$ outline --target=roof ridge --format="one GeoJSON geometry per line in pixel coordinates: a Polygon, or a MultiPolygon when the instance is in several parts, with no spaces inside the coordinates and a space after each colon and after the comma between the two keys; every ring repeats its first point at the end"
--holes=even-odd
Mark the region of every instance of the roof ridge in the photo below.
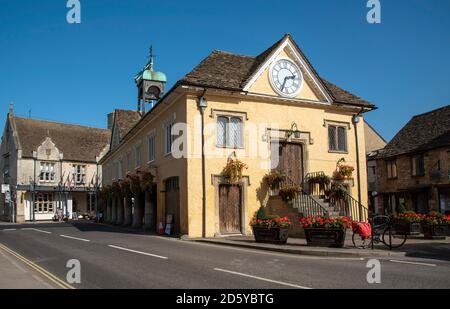
{"type": "Polygon", "coordinates": [[[28,118],[17,116],[13,116],[14,119],[19,119],[29,121],[33,121],[46,123],[62,125],[67,126],[84,128],[88,129],[92,129],[104,131],[110,131],[107,129],[90,126],[82,125],[78,124],[66,123],[48,120],[41,119],[35,118],[28,118]]]}
{"type": "Polygon", "coordinates": [[[138,111],[130,109],[115,109],[115,111],[122,111],[129,112],[140,113],[138,111]]]}
{"type": "Polygon", "coordinates": [[[232,52],[226,51],[215,49],[210,53],[219,53],[226,54],[234,56],[244,57],[249,58],[253,58],[253,59],[257,57],[253,56],[252,56],[240,54],[232,52]]]}
{"type": "Polygon", "coordinates": [[[450,108],[450,105],[445,105],[447,106],[443,106],[430,111],[415,115],[410,119],[412,119],[428,115],[438,111],[441,110],[448,108],[450,108]]]}

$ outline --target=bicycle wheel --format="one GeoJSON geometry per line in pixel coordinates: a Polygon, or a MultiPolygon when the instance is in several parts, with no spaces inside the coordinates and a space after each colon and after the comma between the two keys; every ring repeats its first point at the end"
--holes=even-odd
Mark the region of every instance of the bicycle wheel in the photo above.
{"type": "Polygon", "coordinates": [[[352,241],[355,248],[364,249],[368,248],[371,244],[371,238],[363,238],[357,233],[359,232],[354,232],[352,236],[352,241]]]}
{"type": "Polygon", "coordinates": [[[385,245],[391,248],[398,248],[402,246],[406,241],[407,239],[407,235],[405,234],[398,234],[393,226],[388,226],[384,231],[382,236],[382,240],[385,245]]]}

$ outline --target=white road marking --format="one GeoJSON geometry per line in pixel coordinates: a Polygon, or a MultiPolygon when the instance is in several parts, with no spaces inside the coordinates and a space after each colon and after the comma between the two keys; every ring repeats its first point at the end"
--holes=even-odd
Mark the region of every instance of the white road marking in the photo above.
{"type": "Polygon", "coordinates": [[[62,237],[72,239],[86,242],[90,242],[90,240],[80,238],[64,235],[59,235],[62,237]]]}
{"type": "Polygon", "coordinates": [[[162,259],[168,259],[168,257],[161,256],[144,252],[139,251],[125,248],[113,245],[107,245],[112,248],[113,248],[130,252],[140,254],[154,257],[162,259]]]}
{"type": "Polygon", "coordinates": [[[223,269],[218,268],[214,268],[214,270],[227,273],[245,277],[251,278],[259,280],[286,286],[302,289],[311,289],[313,288],[298,285],[284,282],[274,280],[260,277],[255,276],[237,272],[223,269]]]}
{"type": "Polygon", "coordinates": [[[15,231],[18,229],[3,229],[2,231],[8,232],[9,231],[15,231]]]}
{"type": "Polygon", "coordinates": [[[34,228],[24,228],[21,230],[29,230],[38,232],[48,234],[52,234],[52,232],[41,230],[34,228]]]}
{"type": "Polygon", "coordinates": [[[390,260],[390,262],[397,263],[411,264],[416,265],[428,266],[432,267],[436,267],[438,265],[434,264],[427,263],[413,262],[408,261],[394,260],[390,260]]]}

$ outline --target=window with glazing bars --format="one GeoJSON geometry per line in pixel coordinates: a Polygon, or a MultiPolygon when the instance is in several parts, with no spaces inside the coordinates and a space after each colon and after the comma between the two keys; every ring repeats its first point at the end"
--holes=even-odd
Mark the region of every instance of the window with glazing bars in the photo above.
{"type": "Polygon", "coordinates": [[[55,164],[53,163],[45,162],[41,162],[40,165],[40,171],[39,180],[42,182],[51,182],[55,180],[55,173],[54,168],[55,164]]]}
{"type": "Polygon", "coordinates": [[[238,117],[219,116],[217,119],[217,147],[243,148],[243,130],[242,119],[238,117]]]}
{"type": "Polygon", "coordinates": [[[347,146],[347,130],[345,127],[341,126],[329,125],[328,127],[329,147],[329,151],[338,152],[346,152],[348,151],[347,146]]]}
{"type": "Polygon", "coordinates": [[[387,177],[388,179],[392,179],[397,178],[397,169],[396,160],[388,160],[387,162],[386,160],[387,177]]]}
{"type": "Polygon", "coordinates": [[[141,145],[137,145],[135,148],[135,156],[136,168],[140,167],[141,163],[141,145]]]}
{"type": "Polygon", "coordinates": [[[42,214],[53,213],[54,211],[54,207],[53,198],[52,194],[44,193],[40,193],[35,195],[35,199],[34,204],[35,213],[42,214]]]}
{"type": "Polygon", "coordinates": [[[86,183],[86,166],[84,165],[73,165],[73,172],[74,178],[77,184],[82,184],[86,183]]]}
{"type": "Polygon", "coordinates": [[[154,161],[155,157],[155,135],[152,135],[148,137],[148,150],[148,162],[150,162],[154,161]]]}
{"type": "Polygon", "coordinates": [[[413,157],[412,158],[412,175],[415,176],[424,176],[425,172],[424,163],[424,156],[422,155],[417,155],[413,157]]]}
{"type": "Polygon", "coordinates": [[[170,154],[172,151],[171,149],[173,141],[175,136],[173,135],[172,134],[172,128],[173,124],[167,124],[165,127],[165,152],[166,154],[170,154]]]}

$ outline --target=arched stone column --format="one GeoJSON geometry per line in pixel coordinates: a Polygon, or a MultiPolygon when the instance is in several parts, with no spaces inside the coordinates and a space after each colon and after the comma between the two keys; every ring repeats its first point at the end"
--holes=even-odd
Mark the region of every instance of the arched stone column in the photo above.
{"type": "Polygon", "coordinates": [[[124,221],[123,226],[130,226],[132,223],[132,203],[131,198],[132,197],[128,196],[124,198],[124,221]]]}
{"type": "Polygon", "coordinates": [[[118,225],[122,225],[124,222],[124,198],[122,197],[120,197],[116,200],[118,201],[117,206],[117,217],[116,224],[118,225]]]}
{"type": "Polygon", "coordinates": [[[143,223],[144,211],[144,205],[145,201],[144,194],[141,192],[136,192],[138,193],[134,193],[133,214],[133,220],[132,227],[137,228],[141,228],[143,223]]]}
{"type": "Polygon", "coordinates": [[[116,224],[117,218],[117,199],[118,199],[117,197],[113,197],[112,202],[112,207],[111,218],[111,222],[112,224],[116,224]]]}
{"type": "Polygon", "coordinates": [[[154,231],[156,231],[156,202],[155,204],[152,198],[152,196],[153,192],[147,191],[145,193],[145,199],[144,220],[144,229],[154,231]]]}
{"type": "Polygon", "coordinates": [[[104,219],[106,223],[110,223],[111,221],[112,207],[111,202],[112,202],[110,197],[109,197],[105,199],[106,206],[105,209],[105,217],[104,219]]]}

